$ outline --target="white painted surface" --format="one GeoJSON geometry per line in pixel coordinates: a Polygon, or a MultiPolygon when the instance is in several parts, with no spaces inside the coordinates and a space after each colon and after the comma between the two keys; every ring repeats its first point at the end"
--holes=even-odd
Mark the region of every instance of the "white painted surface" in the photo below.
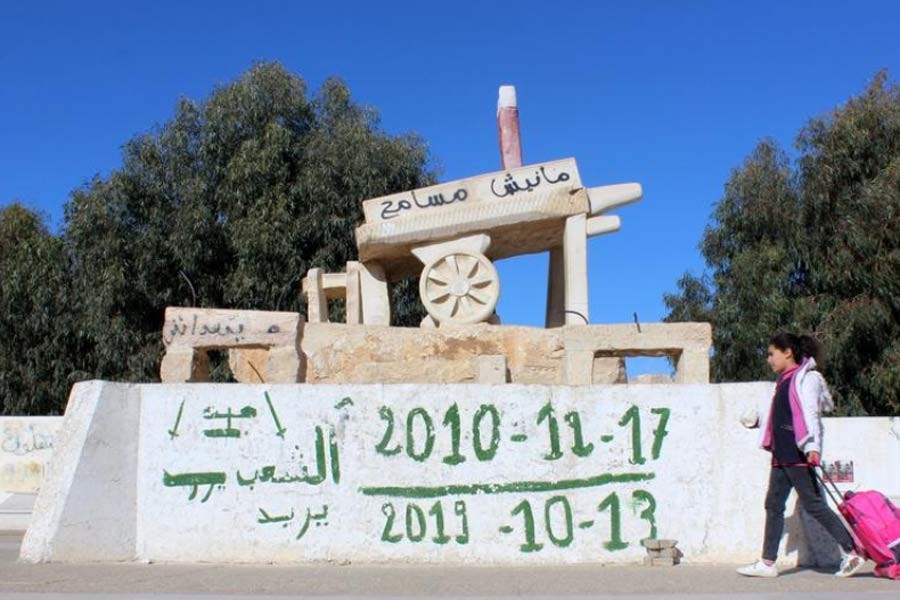
{"type": "Polygon", "coordinates": [[[630,182],[631,183],[616,184],[597,187],[592,187],[588,189],[589,198],[590,214],[594,215],[598,215],[612,209],[642,200],[642,187],[640,183],[630,182]]]}
{"type": "Polygon", "coordinates": [[[35,503],[31,522],[22,544],[20,556],[25,561],[78,560],[83,561],[124,560],[134,559],[136,514],[139,502],[135,494],[138,458],[140,393],[139,386],[98,381],[78,383],[73,387],[63,424],[58,433],[54,454],[35,503]]]}
{"type": "Polygon", "coordinates": [[[517,107],[517,99],[515,86],[509,85],[505,85],[499,87],[498,107],[498,111],[503,108],[513,108],[517,107]]]}
{"type": "MultiPolygon", "coordinates": [[[[734,562],[755,558],[761,543],[767,455],[755,448],[756,433],[739,425],[739,416],[771,392],[771,384],[605,386],[441,385],[119,385],[94,382],[75,387],[60,446],[66,453],[38,498],[36,519],[23,544],[24,560],[137,560],[253,562],[288,561],[417,562],[468,564],[634,563],[644,554],[638,540],[650,534],[650,498],[659,537],[676,538],[687,562],[734,562]],[[497,453],[474,453],[473,420],[480,410],[482,451],[490,447],[492,407],[500,417],[497,453]],[[538,417],[549,403],[558,422],[560,459],[546,458],[551,449],[549,419],[538,417]],[[459,409],[461,464],[450,464],[452,432],[450,408],[459,409]],[[579,414],[585,442],[594,444],[593,452],[573,453],[573,410],[579,414]],[[523,553],[526,505],[533,511],[536,549],[523,553]],[[386,434],[387,414],[381,407],[392,409],[394,430],[382,447],[399,452],[387,456],[375,450],[386,434]],[[610,523],[618,500],[622,548],[615,547],[610,523]],[[641,418],[638,465],[632,439],[635,413],[641,418]],[[434,444],[426,453],[425,413],[433,424],[434,444]],[[670,410],[665,436],[656,436],[663,410],[670,410]],[[445,540],[438,536],[438,511],[443,513],[445,540]],[[321,465],[316,462],[317,427],[321,434],[321,465]],[[572,513],[571,543],[565,516],[567,505],[572,513]],[[410,453],[406,424],[411,417],[413,449],[410,453]],[[192,474],[200,474],[197,490],[189,482],[192,474]],[[405,499],[402,494],[434,497],[405,499]]],[[[866,451],[851,450],[835,435],[825,448],[855,461],[857,485],[895,493],[898,444],[896,422],[885,419],[848,426],[866,428],[866,451]]],[[[797,533],[791,529],[785,544],[796,561],[797,533]]],[[[844,438],[859,447],[859,430],[844,438]]],[[[844,426],[836,420],[826,425],[828,432],[844,426]]]]}
{"type": "Polygon", "coordinates": [[[40,486],[47,463],[52,455],[56,433],[63,421],[63,417],[0,417],[0,493],[36,493],[40,486]]]}

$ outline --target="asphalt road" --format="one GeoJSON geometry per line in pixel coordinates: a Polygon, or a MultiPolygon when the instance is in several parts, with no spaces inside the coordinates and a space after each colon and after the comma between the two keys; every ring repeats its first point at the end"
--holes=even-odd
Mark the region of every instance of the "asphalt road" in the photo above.
{"type": "Polygon", "coordinates": [[[870,568],[850,579],[839,579],[825,572],[794,569],[775,579],[749,579],[734,574],[734,565],[681,565],[674,567],[617,566],[569,566],[538,568],[336,565],[313,566],[188,564],[25,564],[16,562],[21,534],[0,532],[0,599],[53,600],[143,598],[189,599],[230,598],[271,600],[326,595],[334,597],[508,597],[557,598],[561,596],[601,599],[628,597],[633,600],[665,597],[671,599],[730,598],[748,600],[848,600],[860,598],[900,600],[900,582],[874,578],[870,568]]]}

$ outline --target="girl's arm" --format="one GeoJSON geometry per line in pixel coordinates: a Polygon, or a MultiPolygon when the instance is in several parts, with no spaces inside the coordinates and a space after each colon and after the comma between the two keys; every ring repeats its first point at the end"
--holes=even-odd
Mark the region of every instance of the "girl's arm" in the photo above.
{"type": "Polygon", "coordinates": [[[805,422],[810,437],[804,444],[801,451],[807,454],[811,452],[821,453],[821,435],[822,431],[821,414],[822,410],[831,410],[822,404],[825,396],[830,401],[823,377],[817,371],[809,371],[801,381],[798,389],[805,422]]]}

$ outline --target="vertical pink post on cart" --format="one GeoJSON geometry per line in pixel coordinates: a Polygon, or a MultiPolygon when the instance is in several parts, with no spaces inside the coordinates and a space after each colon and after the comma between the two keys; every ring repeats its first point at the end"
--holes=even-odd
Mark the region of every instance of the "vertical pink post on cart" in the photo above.
{"type": "MultiPolygon", "coordinates": [[[[585,215],[577,215],[566,220],[564,237],[559,246],[550,249],[546,313],[546,327],[588,324],[587,280],[585,215]]],[[[521,139],[516,91],[514,86],[506,85],[499,88],[497,116],[502,168],[508,171],[522,166],[521,139]]]]}
{"type": "Polygon", "coordinates": [[[508,170],[514,169],[522,166],[522,153],[516,91],[514,86],[506,85],[500,86],[497,111],[498,130],[502,165],[503,169],[508,170]]]}

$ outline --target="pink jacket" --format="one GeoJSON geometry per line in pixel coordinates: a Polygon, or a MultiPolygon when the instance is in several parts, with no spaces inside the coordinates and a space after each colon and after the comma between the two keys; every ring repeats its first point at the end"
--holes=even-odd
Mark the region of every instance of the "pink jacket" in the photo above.
{"type": "MultiPolygon", "coordinates": [[[[807,358],[794,373],[789,393],[796,442],[798,447],[804,454],[813,451],[821,453],[822,446],[823,429],[820,416],[824,412],[833,411],[834,405],[823,376],[815,370],[816,364],[815,359],[807,358]]],[[[772,443],[772,430],[769,418],[775,394],[766,405],[761,406],[759,421],[760,435],[759,444],[761,448],[771,451],[772,443]]]]}

